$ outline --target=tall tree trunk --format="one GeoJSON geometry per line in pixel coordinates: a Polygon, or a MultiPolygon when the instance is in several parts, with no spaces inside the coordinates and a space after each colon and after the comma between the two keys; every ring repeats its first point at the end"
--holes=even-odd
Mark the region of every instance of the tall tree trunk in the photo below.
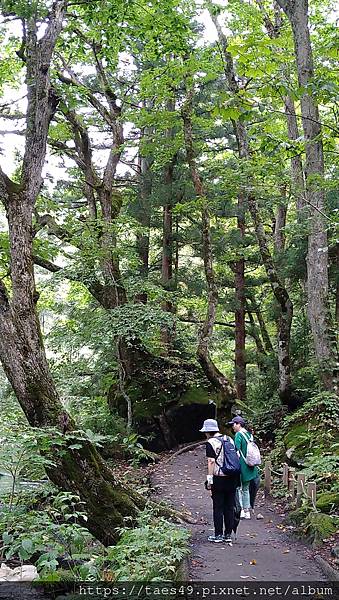
{"type": "MultiPolygon", "coordinates": [[[[245,325],[245,263],[244,259],[240,259],[236,262],[235,273],[235,293],[237,306],[235,314],[235,363],[236,385],[239,398],[246,399],[246,368],[245,345],[246,338],[245,325]]],[[[239,90],[235,75],[233,61],[232,57],[227,50],[227,40],[221,28],[214,11],[213,5],[209,1],[208,6],[212,20],[216,28],[221,47],[226,79],[229,90],[237,97],[239,90]]],[[[243,123],[238,120],[232,119],[232,124],[237,143],[238,153],[240,159],[245,159],[249,157],[249,148],[247,132],[243,123]]],[[[241,240],[243,240],[245,232],[245,223],[246,197],[242,192],[238,194],[238,207],[237,224],[239,231],[241,240]]]]}
{"type": "Polygon", "coordinates": [[[262,312],[255,299],[247,293],[247,297],[250,302],[248,309],[254,314],[256,315],[260,329],[264,345],[265,351],[268,354],[272,354],[274,350],[272,344],[266,325],[262,312]]]}
{"type": "Polygon", "coordinates": [[[236,303],[237,307],[235,313],[235,381],[238,398],[243,401],[246,399],[246,366],[245,343],[246,338],[245,323],[245,311],[244,307],[245,293],[245,263],[244,259],[239,259],[236,264],[235,281],[236,303]]]}
{"type": "Polygon", "coordinates": [[[280,307],[280,311],[278,325],[278,351],[279,373],[279,393],[283,402],[288,405],[291,395],[290,351],[289,352],[291,326],[293,314],[293,306],[286,289],[282,283],[272,259],[270,251],[268,247],[267,239],[263,224],[260,217],[255,198],[251,196],[249,199],[249,208],[253,221],[259,245],[260,251],[267,275],[271,284],[272,289],[280,307]]]}
{"type": "MultiPolygon", "coordinates": [[[[32,243],[33,238],[32,217],[35,203],[41,187],[41,175],[45,157],[47,136],[50,121],[55,110],[57,102],[50,85],[49,70],[54,47],[63,23],[65,3],[56,1],[51,9],[44,35],[37,41],[37,24],[31,16],[27,26],[27,56],[26,60],[28,95],[26,143],[20,183],[13,183],[1,170],[0,184],[6,209],[9,228],[12,291],[10,299],[4,284],[0,282],[0,356],[3,367],[30,425],[37,427],[56,427],[64,433],[72,432],[74,425],[61,403],[48,367],[35,305],[36,297],[33,266],[32,243]]],[[[124,524],[124,516],[135,518],[139,507],[145,506],[143,498],[125,489],[115,478],[90,442],[85,442],[80,449],[71,449],[66,442],[64,452],[54,452],[55,466],[49,468],[48,473],[53,482],[64,489],[78,493],[85,503],[88,516],[88,527],[96,537],[105,543],[114,543],[118,537],[116,528],[124,524]]]]}
{"type": "MultiPolygon", "coordinates": [[[[279,277],[270,252],[266,233],[261,220],[256,199],[253,194],[247,197],[247,205],[253,221],[263,263],[273,292],[280,307],[280,312],[278,338],[279,382],[279,392],[283,402],[288,404],[290,399],[292,387],[291,384],[290,361],[290,333],[293,311],[293,306],[287,291],[279,277]]],[[[232,56],[227,49],[228,44],[227,39],[222,30],[214,11],[213,6],[209,2],[209,8],[210,14],[217,31],[222,51],[224,66],[224,70],[228,88],[233,94],[236,100],[240,90],[236,78],[232,56]]],[[[237,141],[239,158],[245,160],[250,158],[250,151],[247,131],[243,122],[236,120],[232,120],[234,131],[237,141]]]]}
{"type": "MultiPolygon", "coordinates": [[[[237,397],[242,401],[246,401],[246,366],[245,343],[246,339],[245,322],[245,261],[243,257],[235,262],[235,297],[236,301],[235,320],[235,383],[237,391],[237,397]]],[[[239,193],[238,198],[238,205],[237,224],[241,242],[243,244],[245,232],[245,199],[243,195],[239,193]]]]}
{"type": "Polygon", "coordinates": [[[249,335],[251,335],[255,342],[257,351],[257,363],[259,370],[264,373],[265,369],[263,357],[268,355],[265,350],[256,324],[251,310],[248,310],[248,315],[250,323],[249,331],[249,335]]]}
{"type": "MultiPolygon", "coordinates": [[[[293,193],[296,199],[297,217],[300,222],[306,217],[304,210],[305,206],[305,185],[302,159],[299,153],[291,158],[291,176],[293,187],[293,193]]],[[[288,136],[291,141],[295,141],[300,137],[295,108],[294,101],[290,94],[284,97],[284,106],[286,118],[288,136]]]]}
{"type": "MultiPolygon", "coordinates": [[[[298,219],[300,220],[305,216],[302,212],[305,205],[305,186],[302,159],[300,153],[291,158],[291,177],[293,185],[293,192],[296,199],[296,203],[298,219]]],[[[281,10],[277,0],[273,1],[274,13],[274,22],[266,11],[262,0],[256,0],[262,14],[264,23],[268,34],[271,39],[278,38],[281,33],[283,22],[281,10]]],[[[300,138],[299,130],[295,108],[294,100],[291,94],[287,94],[283,99],[286,119],[288,137],[291,141],[295,141],[300,138]]],[[[287,83],[290,84],[290,76],[287,68],[283,66],[283,76],[287,83]]]]}
{"type": "MultiPolygon", "coordinates": [[[[137,234],[137,238],[136,247],[140,262],[139,272],[143,283],[148,278],[149,262],[150,233],[151,219],[151,203],[152,183],[151,166],[153,162],[152,158],[144,156],[139,156],[140,182],[140,196],[138,200],[138,204],[136,218],[145,231],[137,234]]],[[[136,301],[146,304],[147,302],[147,293],[144,291],[136,295],[136,301]]],[[[147,135],[147,129],[144,134],[147,135]]]]}
{"type": "MultiPolygon", "coordinates": [[[[176,256],[174,250],[173,219],[173,182],[175,165],[177,160],[177,154],[175,154],[165,167],[164,180],[164,195],[165,201],[163,207],[163,236],[162,259],[162,286],[170,293],[176,289],[177,279],[173,272],[175,265],[176,256]]],[[[173,325],[161,327],[161,337],[164,348],[165,355],[169,354],[173,351],[175,331],[175,324],[173,320],[173,325]]],[[[175,313],[176,308],[173,302],[168,298],[163,304],[163,310],[171,314],[175,313]]],[[[167,148],[173,142],[174,132],[173,128],[169,128],[166,133],[167,148]]],[[[172,113],[175,109],[175,99],[170,99],[167,103],[166,110],[172,113]]]]}
{"type": "Polygon", "coordinates": [[[328,243],[324,215],[325,196],[323,183],[324,173],[324,165],[322,133],[317,102],[310,93],[309,89],[314,77],[314,69],[308,17],[308,0],[278,0],[278,3],[287,15],[292,28],[294,43],[299,86],[304,90],[301,100],[301,109],[303,129],[306,145],[305,149],[306,153],[305,173],[306,177],[306,200],[308,205],[309,225],[307,265],[307,279],[308,313],[316,355],[325,387],[331,391],[337,391],[338,385],[336,364],[337,354],[334,337],[331,333],[328,291],[328,243]]]}
{"type": "MultiPolygon", "coordinates": [[[[165,167],[164,178],[164,195],[165,201],[163,207],[163,234],[162,257],[162,285],[168,293],[174,291],[176,283],[173,274],[174,252],[173,217],[172,211],[173,209],[173,185],[174,169],[177,158],[176,154],[165,167]]],[[[161,327],[161,338],[165,355],[169,355],[173,350],[175,330],[173,321],[173,325],[161,327]]],[[[174,315],[176,307],[170,299],[166,299],[162,305],[164,311],[174,315]]],[[[167,104],[167,111],[174,111],[174,101],[170,100],[167,104]]],[[[173,137],[173,130],[169,129],[166,136],[169,143],[173,137]]]]}
{"type": "Polygon", "coordinates": [[[284,229],[285,229],[286,224],[287,210],[287,206],[284,202],[277,207],[275,216],[274,235],[274,245],[276,254],[278,255],[284,252],[285,248],[285,244],[286,238],[284,229]]]}
{"type": "Polygon", "coordinates": [[[184,135],[187,160],[189,167],[196,195],[200,199],[201,205],[202,233],[202,247],[204,267],[208,295],[207,310],[206,318],[200,331],[197,353],[198,360],[209,381],[222,393],[224,404],[231,405],[236,397],[236,392],[233,386],[224,375],[216,366],[211,357],[209,351],[209,347],[213,332],[216,317],[216,313],[218,302],[218,291],[214,273],[211,238],[210,223],[210,213],[203,183],[196,164],[193,139],[192,123],[193,101],[193,87],[187,91],[187,98],[182,108],[182,115],[184,126],[184,135]]]}

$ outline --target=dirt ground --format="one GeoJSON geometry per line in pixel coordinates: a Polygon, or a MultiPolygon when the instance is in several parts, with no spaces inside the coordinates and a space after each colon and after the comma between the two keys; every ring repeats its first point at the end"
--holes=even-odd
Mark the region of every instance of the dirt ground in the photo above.
{"type": "Polygon", "coordinates": [[[152,476],[152,485],[158,498],[167,500],[178,509],[187,509],[198,522],[188,526],[192,532],[191,545],[191,556],[189,560],[189,575],[191,581],[323,581],[327,579],[314,560],[314,550],[305,545],[293,536],[293,528],[283,524],[284,515],[278,505],[274,504],[272,500],[265,499],[261,489],[258,493],[254,517],[250,520],[241,520],[238,530],[237,541],[231,546],[227,544],[214,544],[207,541],[207,537],[214,532],[212,517],[212,501],[209,493],[204,487],[206,468],[205,448],[203,446],[177,456],[171,462],[157,464],[152,476]],[[259,520],[255,517],[259,512],[264,518],[259,520]]]}

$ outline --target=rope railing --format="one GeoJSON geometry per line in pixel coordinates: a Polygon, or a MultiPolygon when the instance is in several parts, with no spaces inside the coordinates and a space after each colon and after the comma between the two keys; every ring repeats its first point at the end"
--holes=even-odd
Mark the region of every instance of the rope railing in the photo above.
{"type": "Polygon", "coordinates": [[[316,511],[316,494],[317,496],[316,482],[312,481],[306,482],[306,473],[296,473],[296,469],[289,466],[286,462],[282,466],[282,471],[273,470],[271,461],[266,461],[264,467],[264,491],[266,496],[271,494],[272,486],[272,475],[281,479],[288,491],[291,498],[296,500],[296,505],[300,508],[303,497],[311,501],[312,506],[316,511]]]}
{"type": "Polygon", "coordinates": [[[282,471],[276,472],[278,471],[274,471],[270,466],[270,471],[272,474],[277,476],[280,477],[282,476],[282,471]]]}

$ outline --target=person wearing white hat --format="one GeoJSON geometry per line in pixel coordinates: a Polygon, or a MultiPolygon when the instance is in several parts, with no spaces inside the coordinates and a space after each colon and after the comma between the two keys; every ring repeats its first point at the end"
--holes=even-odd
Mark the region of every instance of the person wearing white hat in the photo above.
{"type": "Polygon", "coordinates": [[[234,522],[234,512],[236,488],[239,484],[239,474],[234,473],[224,474],[221,468],[223,464],[223,441],[224,437],[234,447],[233,439],[228,436],[224,436],[220,433],[217,421],[213,419],[208,419],[204,421],[202,429],[199,430],[206,435],[207,441],[206,445],[207,467],[207,479],[205,485],[206,489],[211,491],[213,506],[214,535],[208,536],[208,541],[216,543],[228,543],[232,542],[231,534],[234,522]]]}

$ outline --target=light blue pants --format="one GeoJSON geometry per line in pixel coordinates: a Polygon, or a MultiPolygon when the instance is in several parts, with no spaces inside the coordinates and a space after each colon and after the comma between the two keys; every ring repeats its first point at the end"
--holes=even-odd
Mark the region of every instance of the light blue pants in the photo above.
{"type": "Polygon", "coordinates": [[[240,498],[240,502],[242,509],[247,510],[250,508],[250,498],[249,487],[250,483],[249,481],[247,482],[243,482],[241,486],[241,494],[239,494],[240,498]]]}

